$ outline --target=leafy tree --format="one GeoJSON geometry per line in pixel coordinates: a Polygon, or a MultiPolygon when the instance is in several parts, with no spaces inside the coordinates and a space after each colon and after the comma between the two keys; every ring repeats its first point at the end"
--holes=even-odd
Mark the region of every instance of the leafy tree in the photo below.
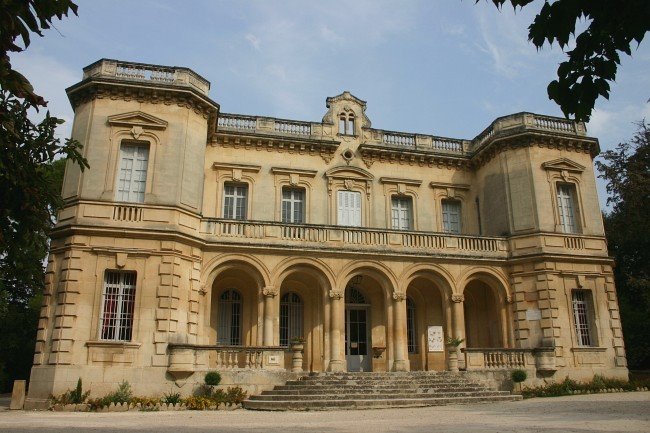
{"type": "Polygon", "coordinates": [[[596,162],[601,178],[607,180],[608,204],[612,205],[612,212],[604,216],[610,254],[616,259],[615,276],[619,298],[624,335],[627,349],[628,361],[632,368],[645,369],[650,368],[650,323],[648,319],[650,315],[650,219],[647,214],[650,207],[650,125],[644,121],[638,124],[638,131],[629,142],[619,144],[616,149],[604,152],[602,156],[603,161],[596,162]]]}
{"type": "MultiPolygon", "coordinates": [[[[560,63],[557,72],[558,78],[550,83],[547,89],[549,98],[558,104],[567,118],[574,114],[577,121],[588,121],[598,96],[609,98],[610,83],[615,80],[621,52],[631,56],[632,43],[640,44],[650,27],[650,0],[546,0],[533,22],[529,27],[529,39],[539,50],[547,42],[552,45],[556,41],[563,50],[568,48],[572,36],[576,34],[576,24],[583,20],[589,25],[575,37],[575,47],[565,52],[569,60],[560,63]]],[[[535,0],[491,0],[500,9],[504,3],[510,3],[514,8],[527,6],[535,0]]]]}
{"type": "Polygon", "coordinates": [[[63,203],[60,194],[64,160],[68,159],[84,168],[88,166],[80,152],[81,146],[77,141],[66,139],[63,143],[55,135],[55,128],[64,121],[46,113],[43,120],[38,123],[31,122],[30,115],[47,105],[46,101],[36,93],[27,79],[12,67],[9,54],[23,51],[29,46],[31,32],[43,37],[42,31],[51,27],[54,18],[61,19],[71,11],[76,14],[77,6],[70,0],[0,0],[0,186],[0,291],[0,375],[3,388],[14,378],[27,378],[34,345],[34,337],[43,283],[43,261],[47,254],[48,238],[57,211],[63,203]]]}

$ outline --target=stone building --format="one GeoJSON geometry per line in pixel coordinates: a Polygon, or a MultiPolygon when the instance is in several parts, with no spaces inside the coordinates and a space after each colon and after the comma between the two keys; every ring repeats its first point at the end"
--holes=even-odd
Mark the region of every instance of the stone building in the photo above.
{"type": "Polygon", "coordinates": [[[103,59],[85,68],[82,81],[66,90],[75,113],[72,137],[80,141],[91,168],[83,172],[71,163],[67,166],[62,193],[66,203],[53,233],[28,401],[32,407],[74,385],[80,376],[95,395],[113,388],[120,380],[128,380],[139,395],[167,392],[174,383],[186,394],[207,370],[221,370],[225,383],[241,383],[253,392],[287,379],[292,361],[291,340],[304,339],[302,369],[309,372],[446,370],[448,361],[444,343],[450,336],[462,339],[461,369],[489,372],[525,367],[536,378],[590,377],[594,374],[627,378],[626,361],[616,294],[596,191],[593,159],[599,152],[598,140],[587,136],[584,124],[531,113],[520,113],[498,118],[475,138],[467,140],[376,129],[366,115],[366,102],[347,92],[326,99],[327,110],[320,123],[224,113],[208,95],[210,83],[190,69],[149,65],[103,59]]]}

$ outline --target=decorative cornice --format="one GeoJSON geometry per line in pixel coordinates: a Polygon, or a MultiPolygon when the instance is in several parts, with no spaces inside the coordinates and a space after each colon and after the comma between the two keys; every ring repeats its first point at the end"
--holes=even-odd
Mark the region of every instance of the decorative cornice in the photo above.
{"type": "Polygon", "coordinates": [[[450,188],[464,190],[468,190],[470,189],[470,185],[466,184],[458,184],[442,182],[437,182],[433,181],[429,183],[429,186],[433,188],[446,189],[450,188]]]}
{"type": "Polygon", "coordinates": [[[297,174],[303,176],[310,177],[312,178],[316,176],[317,172],[316,170],[309,170],[293,168],[273,167],[272,166],[271,171],[274,174],[286,174],[288,175],[293,174],[297,174]]]}
{"type": "Polygon", "coordinates": [[[419,186],[422,184],[422,180],[407,179],[397,178],[386,177],[382,177],[379,179],[380,183],[397,184],[403,184],[408,185],[419,186]]]}
{"type": "Polygon", "coordinates": [[[219,169],[230,170],[234,169],[249,172],[253,172],[257,173],[261,170],[261,166],[246,164],[236,164],[228,163],[214,162],[212,166],[214,170],[215,169],[219,169]]]}
{"type": "Polygon", "coordinates": [[[361,158],[365,165],[369,168],[376,162],[406,165],[416,165],[421,166],[455,168],[470,169],[470,161],[467,157],[461,156],[456,156],[428,151],[406,148],[398,148],[366,143],[362,143],[358,149],[361,158]]]}

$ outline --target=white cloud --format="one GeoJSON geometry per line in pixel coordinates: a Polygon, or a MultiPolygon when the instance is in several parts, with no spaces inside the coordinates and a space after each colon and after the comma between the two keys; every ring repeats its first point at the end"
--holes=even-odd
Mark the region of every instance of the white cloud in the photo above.
{"type": "Polygon", "coordinates": [[[245,38],[251,45],[255,50],[260,51],[260,46],[261,40],[253,34],[249,33],[250,34],[246,34],[245,38]]]}

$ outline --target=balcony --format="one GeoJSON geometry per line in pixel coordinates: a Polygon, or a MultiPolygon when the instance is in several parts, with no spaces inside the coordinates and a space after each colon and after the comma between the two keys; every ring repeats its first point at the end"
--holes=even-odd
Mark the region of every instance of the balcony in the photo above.
{"type": "Polygon", "coordinates": [[[200,227],[201,235],[209,241],[226,244],[275,246],[279,248],[297,248],[354,252],[384,253],[394,255],[443,256],[465,257],[504,260],[508,258],[508,244],[505,238],[456,235],[442,233],[407,231],[386,229],[305,224],[298,225],[264,221],[246,221],[219,219],[202,219],[200,227]]]}

